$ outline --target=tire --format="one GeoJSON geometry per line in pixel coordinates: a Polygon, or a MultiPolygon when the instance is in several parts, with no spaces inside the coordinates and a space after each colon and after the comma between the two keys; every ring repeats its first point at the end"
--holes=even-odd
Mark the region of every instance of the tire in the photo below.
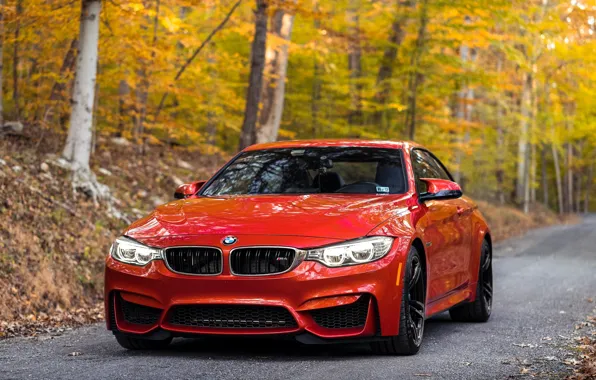
{"type": "Polygon", "coordinates": [[[158,350],[166,348],[172,341],[172,337],[162,340],[153,340],[137,338],[119,333],[114,335],[118,343],[124,348],[130,350],[158,350]]]}
{"type": "Polygon", "coordinates": [[[449,310],[452,320],[460,322],[485,322],[489,320],[492,309],[493,290],[492,273],[492,253],[488,241],[484,240],[481,249],[481,258],[475,298],[474,301],[457,306],[449,310]]]}
{"type": "Polygon", "coordinates": [[[402,299],[400,308],[399,325],[399,335],[390,337],[385,340],[371,343],[371,348],[375,354],[388,355],[415,355],[419,350],[421,345],[424,328],[425,314],[426,282],[424,263],[416,248],[412,247],[408,255],[402,289],[402,299]],[[412,284],[412,280],[416,281],[412,284]]]}

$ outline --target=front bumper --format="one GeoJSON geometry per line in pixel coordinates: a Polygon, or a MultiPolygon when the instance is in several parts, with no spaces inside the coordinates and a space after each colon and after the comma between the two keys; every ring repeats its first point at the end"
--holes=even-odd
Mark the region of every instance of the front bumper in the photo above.
{"type": "MultiPolygon", "coordinates": [[[[250,335],[280,334],[299,335],[305,333],[324,340],[398,335],[402,280],[408,243],[397,238],[387,256],[372,263],[340,268],[329,268],[317,262],[305,261],[289,272],[281,274],[253,277],[231,275],[227,266],[230,247],[219,246],[220,237],[212,237],[211,245],[222,248],[224,266],[222,274],[214,276],[198,276],[179,274],[170,271],[163,261],[154,261],[143,268],[121,263],[109,257],[106,262],[105,281],[105,304],[107,328],[124,333],[149,335],[158,332],[165,331],[174,336],[185,336],[199,334],[250,335]],[[187,305],[210,306],[214,305],[259,306],[286,309],[295,322],[284,325],[266,326],[240,324],[234,327],[202,326],[172,322],[176,308],[187,305]],[[154,319],[132,318],[123,312],[123,305],[139,305],[141,310],[151,310],[154,314],[154,319]],[[355,313],[366,314],[363,323],[354,324],[355,313]]],[[[278,240],[244,236],[242,242],[247,245],[279,244],[278,240]]],[[[298,248],[314,246],[312,239],[303,239],[292,245],[298,248]]],[[[202,236],[200,243],[185,240],[184,245],[209,245],[202,236]]]]}

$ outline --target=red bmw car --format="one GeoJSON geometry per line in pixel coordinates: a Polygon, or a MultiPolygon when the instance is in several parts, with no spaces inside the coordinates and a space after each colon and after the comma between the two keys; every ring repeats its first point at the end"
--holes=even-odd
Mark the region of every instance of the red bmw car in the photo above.
{"type": "Polygon", "coordinates": [[[369,342],[374,352],[385,354],[415,354],[421,346],[425,319],[446,310],[457,321],[485,322],[490,318],[492,298],[492,269],[491,238],[488,226],[473,201],[465,197],[443,164],[429,151],[418,145],[404,142],[344,140],[314,140],[271,143],[251,146],[238,154],[209,180],[180,186],[174,196],[179,199],[159,207],[149,215],[133,223],[113,244],[105,266],[105,305],[107,326],[122,346],[129,349],[165,348],[173,338],[207,335],[284,335],[304,343],[369,342]]]}

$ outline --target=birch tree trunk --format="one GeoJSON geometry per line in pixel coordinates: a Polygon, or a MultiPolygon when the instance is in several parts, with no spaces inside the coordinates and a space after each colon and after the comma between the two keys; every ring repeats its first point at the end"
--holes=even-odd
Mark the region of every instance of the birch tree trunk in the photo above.
{"type": "MultiPolygon", "coordinates": [[[[559,158],[558,146],[555,131],[555,126],[553,120],[549,119],[551,130],[551,149],[553,157],[553,164],[555,171],[555,176],[557,204],[559,214],[562,215],[564,211],[563,192],[563,188],[559,158]]],[[[549,111],[551,107],[550,88],[550,82],[547,81],[545,84],[546,107],[549,111]]]]}
{"type": "MultiPolygon", "coordinates": [[[[527,186],[529,193],[529,202],[527,196],[525,200],[525,208],[528,207],[526,203],[531,202],[532,204],[536,202],[536,190],[537,168],[537,156],[535,140],[537,118],[538,112],[537,80],[532,80],[531,87],[531,104],[532,106],[530,116],[529,145],[530,143],[530,167],[529,180],[526,186],[527,186]]],[[[532,72],[537,74],[537,66],[535,62],[532,67],[532,72]]]]}
{"type": "Polygon", "coordinates": [[[285,90],[285,82],[289,55],[288,50],[294,18],[292,14],[287,13],[280,9],[275,12],[272,19],[272,33],[279,39],[284,42],[278,47],[271,46],[267,47],[265,68],[268,74],[264,81],[262,95],[262,107],[259,119],[260,127],[257,132],[257,143],[277,141],[283,109],[285,90]]]}
{"type": "Polygon", "coordinates": [[[544,205],[549,208],[549,193],[547,173],[547,160],[546,156],[547,146],[544,142],[541,146],[540,158],[541,160],[541,185],[543,192],[542,200],[544,205]]]}
{"type": "Polygon", "coordinates": [[[347,16],[350,31],[348,38],[348,67],[350,74],[350,91],[351,105],[348,120],[349,125],[358,125],[362,123],[362,86],[361,82],[362,72],[362,52],[360,30],[360,20],[359,16],[360,0],[350,0],[348,7],[347,16]]]}
{"type": "MultiPolygon", "coordinates": [[[[473,109],[474,91],[465,80],[458,95],[458,103],[457,118],[461,127],[461,132],[457,137],[457,141],[460,148],[457,149],[456,156],[456,169],[454,177],[455,181],[463,187],[463,183],[464,179],[461,168],[463,160],[463,152],[461,148],[468,142],[470,137],[469,133],[469,123],[471,122],[473,109]]],[[[464,43],[460,48],[460,58],[464,67],[469,63],[467,62],[473,63],[476,58],[474,50],[472,49],[464,43]]],[[[469,24],[471,20],[467,15],[464,20],[465,24],[469,24]]]]}
{"type": "Polygon", "coordinates": [[[80,44],[77,60],[69,130],[66,145],[63,152],[63,157],[70,162],[73,173],[73,187],[96,199],[107,195],[107,188],[99,184],[90,169],[90,157],[92,146],[93,130],[93,112],[98,54],[99,20],[101,5],[101,0],[82,0],[79,38],[80,44]]]}
{"type": "Polygon", "coordinates": [[[588,172],[584,200],[584,213],[588,213],[589,212],[590,202],[590,196],[592,191],[594,178],[594,160],[596,160],[596,157],[593,156],[592,160],[591,160],[588,172]]]}
{"type": "Polygon", "coordinates": [[[568,213],[573,212],[574,189],[573,178],[574,174],[573,167],[573,149],[572,145],[569,141],[566,145],[566,163],[567,171],[566,175],[567,183],[567,188],[566,209],[568,213]]]}
{"type": "MultiPolygon", "coordinates": [[[[315,46],[313,58],[313,81],[312,88],[311,111],[311,129],[312,137],[315,138],[318,134],[318,118],[320,106],[321,81],[319,76],[320,74],[320,70],[316,45],[316,39],[315,41],[315,46]]],[[[313,0],[313,11],[315,14],[313,24],[315,31],[318,31],[320,27],[319,12],[319,5],[318,0],[313,0]]]]}
{"type": "Polygon", "coordinates": [[[247,97],[243,124],[240,136],[239,151],[255,143],[257,138],[256,131],[256,125],[258,116],[260,99],[262,90],[263,71],[265,63],[265,58],[267,34],[267,9],[268,5],[267,0],[256,0],[257,8],[255,12],[255,30],[251,53],[251,70],[249,78],[249,85],[247,91],[247,97]]]}
{"type": "Polygon", "coordinates": [[[526,188],[528,188],[528,176],[529,172],[528,163],[528,146],[529,124],[531,108],[531,101],[532,75],[529,73],[523,73],[523,85],[520,109],[521,116],[520,125],[520,133],[518,145],[518,160],[517,171],[516,194],[516,200],[523,208],[525,213],[529,205],[526,198],[526,188]]]}
{"type": "MultiPolygon", "coordinates": [[[[496,170],[495,174],[497,185],[496,197],[500,205],[504,205],[505,201],[504,182],[505,174],[503,166],[505,154],[504,139],[503,112],[502,100],[499,96],[496,100],[496,130],[497,134],[496,141],[496,170]]],[[[503,64],[503,56],[501,52],[497,52],[497,61],[496,65],[497,71],[497,77],[500,78],[503,64]]]]}
{"type": "Polygon", "coordinates": [[[559,213],[561,216],[564,212],[563,189],[561,174],[560,164],[559,159],[558,150],[554,143],[552,145],[553,161],[555,169],[556,181],[557,192],[558,208],[559,213]]]}

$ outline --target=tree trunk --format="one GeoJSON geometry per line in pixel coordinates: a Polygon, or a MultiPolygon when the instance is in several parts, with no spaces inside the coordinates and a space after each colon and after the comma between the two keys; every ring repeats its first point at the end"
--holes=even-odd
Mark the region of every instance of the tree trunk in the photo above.
{"type": "MultiPolygon", "coordinates": [[[[321,88],[321,81],[319,75],[320,70],[316,46],[315,46],[313,58],[313,81],[312,88],[311,111],[311,132],[314,139],[318,134],[318,117],[320,106],[319,107],[321,88]]],[[[314,17],[313,26],[318,33],[320,26],[318,0],[314,0],[313,4],[314,17]]]]}
{"type": "MultiPolygon", "coordinates": [[[[536,189],[537,167],[537,162],[536,144],[534,143],[538,110],[537,80],[532,80],[531,89],[531,103],[532,107],[530,115],[530,128],[529,133],[530,155],[530,176],[527,186],[529,190],[529,201],[525,198],[525,206],[527,209],[526,203],[536,203],[536,189]]],[[[537,65],[534,63],[532,67],[532,72],[535,73],[538,71],[537,65]]]]}
{"type": "Polygon", "coordinates": [[[541,160],[541,185],[543,192],[543,196],[542,200],[544,205],[549,208],[549,190],[547,174],[547,159],[546,157],[547,145],[543,143],[541,146],[541,154],[540,152],[541,160]]]}
{"type": "Polygon", "coordinates": [[[259,117],[259,121],[260,127],[257,132],[257,143],[276,141],[280,126],[283,109],[285,89],[285,82],[287,70],[289,42],[293,25],[294,16],[280,9],[275,12],[272,19],[272,33],[285,42],[277,48],[271,47],[267,47],[265,68],[268,73],[263,85],[262,98],[262,108],[259,117]]]}
{"type": "Polygon", "coordinates": [[[126,126],[130,108],[130,102],[129,98],[130,94],[130,87],[128,83],[125,79],[121,79],[119,83],[118,92],[119,102],[118,100],[119,110],[118,129],[116,135],[119,137],[123,137],[126,126]]]}
{"type": "Polygon", "coordinates": [[[573,149],[572,145],[569,141],[566,145],[566,161],[567,171],[566,175],[567,185],[567,197],[566,202],[567,200],[566,206],[568,214],[573,212],[574,189],[573,176],[574,178],[573,163],[573,149]]]}
{"type": "Polygon", "coordinates": [[[20,36],[21,18],[23,9],[22,4],[22,0],[16,0],[15,17],[14,45],[13,60],[13,101],[15,109],[15,116],[16,120],[20,120],[19,90],[19,79],[18,77],[19,73],[18,68],[19,64],[20,36]]]}
{"type": "Polygon", "coordinates": [[[81,10],[80,36],[79,34],[80,48],[77,60],[69,131],[66,144],[62,156],[71,163],[73,172],[73,184],[74,188],[82,191],[93,198],[104,195],[105,188],[100,187],[90,169],[90,157],[92,145],[93,113],[96,77],[98,54],[99,20],[101,5],[101,0],[83,0],[81,10]]]}
{"type": "MultiPolygon", "coordinates": [[[[44,108],[43,115],[38,115],[38,120],[45,124],[52,118],[54,111],[58,106],[60,101],[64,99],[65,92],[67,85],[63,80],[57,80],[52,87],[50,94],[49,101],[44,108]]],[[[78,45],[78,40],[76,38],[72,40],[68,50],[63,60],[63,62],[60,68],[60,78],[64,78],[68,73],[73,71],[76,60],[78,45]]],[[[60,111],[60,119],[66,119],[66,116],[60,111]]],[[[64,128],[66,126],[61,124],[64,128]]]]}
{"type": "MultiPolygon", "coordinates": [[[[457,137],[458,145],[459,146],[456,153],[456,162],[455,181],[457,182],[463,187],[464,178],[463,173],[461,168],[463,160],[463,151],[462,147],[468,143],[470,138],[469,125],[472,119],[474,91],[468,84],[466,80],[462,84],[462,88],[459,92],[458,97],[458,103],[457,119],[459,120],[461,132],[457,137]]],[[[475,51],[464,43],[461,44],[460,51],[460,58],[464,67],[470,62],[472,63],[475,61],[476,57],[475,51]]],[[[465,24],[469,24],[471,20],[467,15],[464,20],[465,24]]]]}
{"type": "Polygon", "coordinates": [[[3,114],[4,110],[3,103],[3,77],[3,58],[4,36],[4,0],[0,0],[0,129],[2,129],[4,125],[4,119],[3,114]]]}
{"type": "MultiPolygon", "coordinates": [[[[585,178],[585,168],[581,167],[576,171],[574,176],[575,182],[575,193],[574,198],[575,202],[574,209],[575,212],[580,213],[581,211],[581,205],[583,197],[582,196],[582,192],[583,182],[585,178]]],[[[585,140],[581,140],[583,141],[579,141],[577,153],[577,157],[583,157],[585,140]]]]}
{"type": "Polygon", "coordinates": [[[592,157],[594,158],[591,160],[588,172],[585,192],[584,199],[584,213],[588,213],[589,212],[590,204],[590,198],[593,187],[594,175],[594,165],[595,167],[594,161],[596,157],[592,157]]]}
{"type": "MultiPolygon", "coordinates": [[[[157,35],[160,7],[160,0],[155,1],[155,15],[153,21],[153,30],[151,58],[148,62],[146,60],[142,60],[141,67],[138,72],[138,76],[141,78],[136,90],[138,114],[136,129],[137,139],[140,139],[139,152],[143,153],[145,145],[145,127],[147,116],[147,106],[149,93],[151,70],[155,57],[155,52],[157,41],[157,35]]],[[[150,2],[144,3],[146,7],[150,6],[150,2]]]]}
{"type": "Polygon", "coordinates": [[[557,148],[554,143],[551,146],[552,150],[554,167],[555,168],[556,182],[557,191],[558,207],[559,214],[563,214],[564,212],[563,190],[563,186],[560,166],[558,152],[557,148]]]}
{"type": "MultiPolygon", "coordinates": [[[[389,44],[384,50],[376,81],[376,88],[375,99],[378,108],[375,112],[373,119],[375,125],[379,127],[381,126],[385,112],[385,106],[390,94],[391,87],[389,82],[392,77],[395,61],[397,57],[398,50],[405,36],[405,25],[408,19],[406,14],[400,12],[400,2],[396,0],[396,14],[391,29],[391,33],[389,37],[389,44]]],[[[414,0],[406,1],[407,6],[411,6],[414,2],[414,0]]],[[[385,130],[388,128],[382,128],[385,130]]]]}
{"type": "MultiPolygon", "coordinates": [[[[556,198],[558,211],[561,216],[564,212],[563,189],[559,157],[558,147],[556,143],[555,126],[552,118],[549,118],[549,122],[551,127],[551,147],[553,158],[553,163],[555,171],[556,192],[557,200],[556,198]]],[[[546,110],[547,111],[551,110],[550,87],[550,82],[546,81],[545,84],[546,110]]]]}
{"type": "MultiPolygon", "coordinates": [[[[206,143],[216,148],[217,136],[217,124],[216,113],[214,112],[216,97],[214,92],[212,96],[208,96],[207,103],[206,128],[206,143]]],[[[212,88],[216,88],[217,72],[215,68],[218,62],[217,61],[215,53],[215,45],[213,42],[210,47],[211,53],[207,59],[208,66],[207,69],[207,74],[212,88]]],[[[215,6],[212,13],[211,14],[215,13],[215,6]]]]}
{"type": "MultiPolygon", "coordinates": [[[[499,96],[496,101],[496,130],[497,134],[496,141],[496,173],[495,173],[497,185],[496,197],[500,205],[505,205],[504,179],[505,175],[503,166],[505,153],[504,140],[503,113],[503,107],[501,98],[499,93],[499,96]]],[[[501,53],[497,51],[497,77],[500,78],[503,64],[503,57],[501,53]]]]}
{"type": "Polygon", "coordinates": [[[362,52],[360,30],[360,19],[359,14],[360,0],[350,0],[347,13],[348,24],[350,29],[348,39],[348,67],[350,74],[350,89],[351,105],[348,118],[349,125],[358,125],[362,124],[362,85],[361,81],[362,75],[362,52]]]}
{"type": "Polygon", "coordinates": [[[528,164],[529,158],[528,142],[530,114],[531,110],[531,93],[533,77],[530,73],[523,73],[523,85],[520,109],[521,116],[520,127],[520,135],[518,145],[518,161],[517,170],[516,193],[516,202],[523,207],[524,212],[527,212],[529,206],[528,202],[529,192],[525,190],[529,188],[529,182],[528,178],[529,170],[528,164]]]}
{"type": "Polygon", "coordinates": [[[425,43],[428,18],[427,8],[428,0],[423,0],[421,3],[420,16],[420,23],[417,34],[415,45],[415,49],[412,55],[411,64],[411,70],[408,81],[407,102],[406,120],[405,123],[408,138],[411,140],[415,139],[417,116],[417,98],[418,86],[423,82],[423,75],[419,71],[419,65],[425,43]]]}
{"type": "Polygon", "coordinates": [[[255,29],[251,52],[251,70],[249,78],[249,85],[247,91],[244,120],[240,135],[239,150],[246,148],[256,142],[256,124],[258,116],[260,99],[262,91],[263,70],[265,63],[265,58],[267,34],[267,9],[268,5],[267,0],[256,0],[257,8],[255,14],[255,29]]]}

